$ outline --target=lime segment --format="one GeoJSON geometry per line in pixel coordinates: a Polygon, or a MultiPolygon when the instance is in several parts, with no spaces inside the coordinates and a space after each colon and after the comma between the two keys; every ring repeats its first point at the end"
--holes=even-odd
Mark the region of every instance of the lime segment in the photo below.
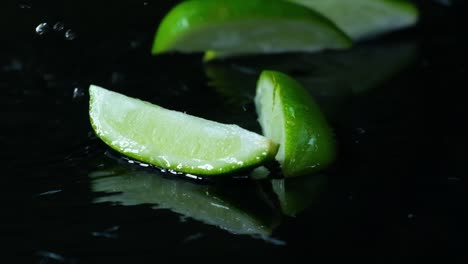
{"type": "Polygon", "coordinates": [[[334,22],[354,40],[369,38],[374,36],[414,25],[418,19],[418,10],[414,5],[407,1],[401,0],[310,0],[289,0],[289,1],[300,4],[315,10],[323,14],[334,22]]]}
{"type": "Polygon", "coordinates": [[[93,127],[98,137],[115,150],[132,158],[170,170],[201,175],[215,175],[231,173],[243,169],[256,166],[274,157],[278,149],[277,145],[267,138],[241,128],[235,125],[226,125],[164,108],[92,85],[90,85],[90,119],[93,127]]]}
{"type": "Polygon", "coordinates": [[[260,124],[262,128],[264,135],[279,143],[280,148],[276,157],[282,167],[282,171],[285,177],[301,176],[315,172],[330,164],[333,160],[335,155],[335,146],[332,131],[316,103],[306,90],[296,81],[287,75],[279,72],[271,71],[263,71],[258,81],[255,102],[260,124]]]}
{"type": "Polygon", "coordinates": [[[185,52],[199,52],[210,51],[214,58],[220,54],[224,56],[232,56],[245,54],[266,53],[276,53],[294,51],[302,51],[311,52],[326,49],[335,49],[348,48],[351,44],[350,40],[337,26],[320,14],[303,6],[283,1],[257,0],[189,0],[181,3],[174,7],[165,17],[158,28],[151,53],[156,54],[172,51],[185,52]]]}

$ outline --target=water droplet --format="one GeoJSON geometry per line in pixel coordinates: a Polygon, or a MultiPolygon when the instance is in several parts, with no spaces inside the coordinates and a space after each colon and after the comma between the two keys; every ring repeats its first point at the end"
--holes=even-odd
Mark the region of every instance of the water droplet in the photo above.
{"type": "Polygon", "coordinates": [[[84,97],[85,93],[80,87],[75,87],[73,91],[73,99],[78,99],[84,97]]]}
{"type": "Polygon", "coordinates": [[[44,35],[44,34],[49,32],[50,30],[50,25],[49,27],[48,23],[44,22],[44,23],[39,24],[36,28],[35,30],[38,35],[44,35]]]}
{"type": "Polygon", "coordinates": [[[24,9],[30,9],[32,7],[31,4],[25,3],[21,3],[20,5],[19,3],[19,8],[24,9]]]}
{"type": "Polygon", "coordinates": [[[150,3],[147,2],[143,2],[143,5],[146,6],[150,3]]]}
{"type": "Polygon", "coordinates": [[[137,41],[134,40],[130,42],[130,47],[134,49],[138,47],[139,45],[140,47],[140,43],[137,41]]]}
{"type": "Polygon", "coordinates": [[[125,80],[125,78],[124,74],[123,74],[119,72],[113,72],[111,75],[111,82],[112,84],[116,84],[121,82],[125,80]]]}
{"type": "Polygon", "coordinates": [[[192,235],[191,235],[185,238],[182,243],[185,243],[200,239],[201,238],[205,235],[201,233],[197,233],[192,235]]]}
{"type": "Polygon", "coordinates": [[[59,21],[60,22],[56,22],[53,27],[53,30],[57,32],[63,31],[65,27],[64,23],[59,21]]]}
{"type": "Polygon", "coordinates": [[[70,29],[68,29],[65,33],[65,39],[68,40],[72,40],[76,39],[77,35],[75,32],[70,29]]]}
{"type": "Polygon", "coordinates": [[[356,128],[356,130],[357,134],[361,135],[366,133],[366,130],[360,127],[356,128]]]}
{"type": "Polygon", "coordinates": [[[410,213],[407,215],[408,219],[412,219],[416,216],[414,214],[410,213]]]}

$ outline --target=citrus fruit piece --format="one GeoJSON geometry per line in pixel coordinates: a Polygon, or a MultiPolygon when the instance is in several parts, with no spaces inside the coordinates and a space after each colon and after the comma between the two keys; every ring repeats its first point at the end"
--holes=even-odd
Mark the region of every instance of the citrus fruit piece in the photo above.
{"type": "Polygon", "coordinates": [[[265,161],[273,158],[279,146],[261,135],[243,129],[236,125],[228,125],[200,118],[179,112],[170,110],[93,85],[89,89],[90,95],[90,108],[89,113],[92,126],[97,136],[112,148],[121,153],[132,158],[167,169],[185,173],[191,173],[199,175],[215,175],[226,174],[258,165],[265,161]]]}
{"type": "Polygon", "coordinates": [[[173,51],[182,52],[200,52],[209,51],[209,57],[224,56],[233,56],[245,54],[270,53],[277,53],[295,51],[313,52],[324,49],[339,49],[351,47],[351,40],[336,25],[320,14],[306,7],[285,1],[255,0],[189,0],[176,5],[163,19],[156,33],[152,53],[156,54],[173,51]]]}
{"type": "Polygon", "coordinates": [[[152,206],[156,209],[167,209],[182,215],[222,229],[235,234],[269,235],[277,221],[274,217],[274,211],[267,203],[262,201],[251,186],[229,184],[229,186],[205,185],[182,180],[165,178],[149,171],[122,171],[115,173],[111,170],[93,171],[90,175],[93,192],[105,192],[105,195],[101,195],[94,200],[95,203],[111,202],[126,206],[131,206],[144,204],[152,206]],[[231,195],[235,190],[238,195],[231,195]]]}
{"type": "Polygon", "coordinates": [[[402,0],[308,0],[287,0],[289,1],[303,5],[321,13],[335,23],[354,40],[358,40],[372,37],[381,34],[411,26],[417,22],[419,14],[418,9],[410,2],[402,0]]]}
{"type": "Polygon", "coordinates": [[[276,157],[281,166],[282,171],[285,177],[301,176],[315,172],[327,166],[334,160],[335,154],[335,145],[332,131],[328,124],[319,107],[311,96],[298,82],[287,75],[276,71],[263,71],[259,77],[255,99],[255,103],[261,127],[265,136],[280,144],[280,147],[276,157]]]}

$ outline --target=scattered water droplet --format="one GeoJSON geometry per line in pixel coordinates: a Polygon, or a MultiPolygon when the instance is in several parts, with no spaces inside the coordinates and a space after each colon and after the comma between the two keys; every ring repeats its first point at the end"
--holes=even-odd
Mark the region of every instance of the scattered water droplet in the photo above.
{"type": "Polygon", "coordinates": [[[125,80],[125,78],[124,74],[123,74],[119,72],[113,72],[111,75],[111,82],[112,84],[116,84],[121,82],[125,80]]]}
{"type": "Polygon", "coordinates": [[[200,239],[200,238],[204,237],[204,234],[202,233],[198,233],[191,235],[185,238],[182,243],[185,243],[200,239]]]}
{"type": "Polygon", "coordinates": [[[103,231],[92,232],[92,235],[96,237],[100,237],[113,239],[118,238],[118,234],[114,233],[120,229],[120,226],[113,226],[103,231]]]}
{"type": "Polygon", "coordinates": [[[36,28],[35,30],[38,35],[43,35],[49,32],[50,30],[50,25],[49,27],[48,23],[44,22],[45,23],[40,23],[36,28]]]}
{"type": "Polygon", "coordinates": [[[143,5],[146,6],[150,3],[147,2],[143,2],[143,5]]]}
{"type": "Polygon", "coordinates": [[[73,91],[73,99],[78,99],[84,97],[85,93],[83,89],[79,87],[75,87],[73,91]]]}
{"type": "Polygon", "coordinates": [[[59,21],[60,22],[56,22],[53,27],[53,30],[57,32],[63,31],[65,27],[64,23],[59,21]]]}
{"type": "Polygon", "coordinates": [[[19,8],[24,9],[30,9],[32,7],[31,4],[25,3],[21,3],[20,5],[19,3],[19,8]]]}
{"type": "Polygon", "coordinates": [[[138,41],[134,40],[130,42],[130,47],[134,49],[138,47],[139,45],[140,47],[140,43],[138,41]]]}
{"type": "Polygon", "coordinates": [[[408,219],[412,219],[416,216],[414,214],[410,213],[407,215],[408,219]]]}
{"type": "Polygon", "coordinates": [[[77,38],[77,34],[73,31],[70,29],[68,29],[65,33],[65,39],[68,40],[73,40],[77,38]]]}
{"type": "Polygon", "coordinates": [[[449,176],[447,179],[450,181],[460,181],[461,179],[457,177],[449,176]]]}
{"type": "Polygon", "coordinates": [[[357,134],[361,135],[366,133],[366,130],[360,127],[356,128],[356,130],[357,134]]]}
{"type": "Polygon", "coordinates": [[[43,79],[46,81],[51,81],[55,79],[55,76],[53,74],[49,73],[44,73],[43,75],[43,79]]]}
{"type": "Polygon", "coordinates": [[[433,0],[439,4],[449,7],[450,6],[453,4],[452,0],[433,0]]]}
{"type": "Polygon", "coordinates": [[[23,65],[22,62],[17,59],[12,59],[11,63],[7,65],[3,66],[2,70],[7,72],[10,71],[21,71],[23,69],[23,65]]]}
{"type": "Polygon", "coordinates": [[[63,191],[60,189],[56,189],[58,190],[52,190],[44,192],[38,194],[38,196],[43,196],[52,195],[63,191]]]}

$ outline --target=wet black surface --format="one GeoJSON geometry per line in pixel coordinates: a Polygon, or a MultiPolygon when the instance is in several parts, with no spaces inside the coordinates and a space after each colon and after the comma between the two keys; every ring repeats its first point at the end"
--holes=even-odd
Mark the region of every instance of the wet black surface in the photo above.
{"type": "Polygon", "coordinates": [[[419,260],[436,258],[444,263],[462,263],[465,244],[465,207],[461,202],[464,195],[467,149],[465,121],[468,65],[466,29],[466,5],[461,1],[420,1],[422,20],[417,27],[356,46],[365,54],[350,61],[334,54],[316,55],[299,54],[240,59],[212,66],[222,72],[235,76],[243,91],[240,96],[225,84],[233,82],[216,79],[201,61],[201,55],[167,55],[152,57],[149,53],[154,32],[162,16],[175,1],[120,1],[110,2],[86,1],[44,2],[40,1],[10,2],[0,3],[0,26],[2,37],[0,48],[0,93],[2,185],[1,237],[7,242],[5,259],[13,254],[17,262],[62,263],[116,262],[142,260],[154,262],[168,257],[183,256],[236,256],[251,255],[265,258],[290,260],[304,256],[311,259],[340,257],[387,263],[402,263],[415,257],[419,260]],[[104,168],[136,168],[106,155],[107,147],[94,137],[87,116],[88,101],[87,87],[92,83],[174,109],[219,121],[235,123],[258,132],[253,104],[249,101],[257,72],[264,67],[281,69],[304,81],[315,84],[323,73],[313,61],[318,60],[328,67],[327,78],[334,76],[333,71],[346,71],[355,64],[365,74],[385,78],[372,84],[365,92],[352,95],[351,87],[359,86],[360,79],[347,76],[338,84],[327,82],[334,92],[330,94],[315,93],[335,130],[340,151],[336,164],[326,171],[328,186],[320,198],[294,218],[284,216],[269,240],[247,235],[235,235],[221,229],[166,210],[154,210],[150,205],[120,206],[107,203],[94,204],[93,200],[103,195],[92,191],[91,173],[104,168]],[[401,66],[385,68],[391,61],[366,65],[367,50],[390,52],[388,47],[403,44],[410,46],[402,53],[401,66]],[[44,34],[37,34],[36,26],[47,23],[44,34]],[[312,62],[290,67],[292,59],[312,62]]]}

